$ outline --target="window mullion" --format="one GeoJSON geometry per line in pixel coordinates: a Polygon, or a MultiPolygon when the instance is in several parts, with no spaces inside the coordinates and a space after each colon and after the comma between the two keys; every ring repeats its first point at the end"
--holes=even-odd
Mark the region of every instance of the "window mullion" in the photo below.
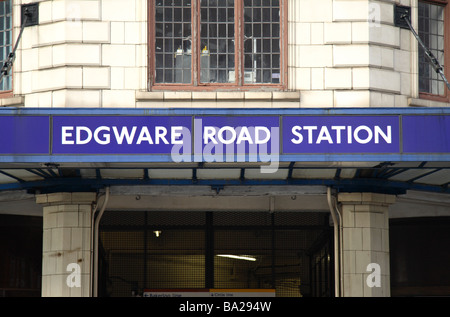
{"type": "Polygon", "coordinates": [[[200,51],[199,53],[200,33],[201,22],[200,15],[200,0],[193,0],[192,3],[192,43],[193,41],[192,50],[193,63],[192,66],[192,81],[194,86],[199,86],[199,77],[200,79],[199,73],[200,69],[199,64],[199,57],[200,51]]]}
{"type": "Polygon", "coordinates": [[[237,85],[242,86],[243,84],[243,55],[244,57],[243,50],[243,44],[244,38],[243,23],[244,25],[243,16],[243,0],[235,0],[235,42],[235,59],[236,81],[237,85]]]}

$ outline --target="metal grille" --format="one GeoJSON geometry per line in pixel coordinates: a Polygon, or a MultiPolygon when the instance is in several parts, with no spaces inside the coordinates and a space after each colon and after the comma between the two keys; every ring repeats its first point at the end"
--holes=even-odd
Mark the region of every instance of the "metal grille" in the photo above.
{"type": "Polygon", "coordinates": [[[317,241],[321,241],[315,249],[313,248],[311,249],[310,260],[310,266],[311,270],[310,274],[311,282],[311,296],[316,297],[328,297],[332,296],[333,288],[333,280],[332,271],[334,265],[332,259],[333,256],[332,251],[332,245],[328,236],[322,236],[317,239],[317,241]]]}
{"type": "MultiPolygon", "coordinates": [[[[444,6],[419,1],[419,8],[418,12],[419,18],[419,35],[424,43],[431,51],[444,68],[444,6]]],[[[425,51],[419,46],[419,91],[436,95],[444,95],[446,87],[444,82],[441,78],[440,75],[435,72],[425,55],[425,51]]]]}
{"type": "MultiPolygon", "coordinates": [[[[244,289],[276,289],[277,296],[282,297],[312,296],[314,289],[330,288],[332,280],[332,267],[327,265],[326,280],[317,280],[311,276],[316,268],[311,266],[319,251],[330,260],[328,246],[332,238],[327,213],[274,213],[252,212],[219,212],[215,213],[195,212],[144,212],[108,211],[103,216],[100,228],[101,259],[100,263],[99,296],[128,296],[139,293],[146,289],[199,289],[203,288],[244,289]],[[323,283],[319,286],[310,285],[314,281],[323,283]]],[[[330,292],[322,291],[313,295],[319,296],[328,296],[330,292]]]]}

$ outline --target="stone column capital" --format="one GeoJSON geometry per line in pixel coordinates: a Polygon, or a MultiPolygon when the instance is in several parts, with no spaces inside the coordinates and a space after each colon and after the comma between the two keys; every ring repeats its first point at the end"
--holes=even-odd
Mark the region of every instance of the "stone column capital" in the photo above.
{"type": "Polygon", "coordinates": [[[97,201],[97,197],[96,193],[92,192],[61,192],[59,193],[42,194],[36,195],[36,203],[46,206],[66,204],[71,205],[82,205],[91,204],[97,201]]]}
{"type": "Polygon", "coordinates": [[[360,193],[339,193],[337,198],[339,203],[354,205],[377,205],[388,206],[396,202],[396,195],[385,194],[366,192],[360,193]]]}

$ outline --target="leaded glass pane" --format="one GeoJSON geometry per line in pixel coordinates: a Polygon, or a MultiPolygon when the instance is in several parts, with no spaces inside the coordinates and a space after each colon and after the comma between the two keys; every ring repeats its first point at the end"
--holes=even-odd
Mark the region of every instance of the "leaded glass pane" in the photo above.
{"type": "Polygon", "coordinates": [[[236,83],[235,62],[234,54],[235,52],[235,13],[234,9],[235,1],[233,0],[214,1],[208,0],[201,0],[201,26],[200,69],[200,83],[236,83]]]}
{"type": "MultiPolygon", "coordinates": [[[[0,59],[3,65],[6,60],[7,60],[9,55],[12,51],[12,11],[11,0],[1,1],[0,4],[0,59]]],[[[12,90],[12,79],[11,72],[2,78],[2,82],[0,84],[0,90],[5,91],[12,90]]]]}
{"type": "MultiPolygon", "coordinates": [[[[419,2],[419,8],[418,12],[419,18],[419,35],[421,39],[437,59],[442,66],[444,66],[444,7],[442,6],[423,2],[419,2]]],[[[436,73],[427,58],[423,48],[419,47],[419,91],[436,95],[445,95],[445,84],[440,75],[436,73]]]]}
{"type": "Polygon", "coordinates": [[[155,64],[156,72],[155,83],[162,83],[187,84],[191,83],[192,63],[192,32],[191,19],[192,13],[191,0],[158,0],[155,5],[155,64]]]}
{"type": "Polygon", "coordinates": [[[272,83],[276,84],[280,83],[281,78],[280,57],[280,43],[281,39],[280,28],[280,4],[279,0],[244,0],[244,64],[245,69],[244,78],[244,84],[272,83]]]}

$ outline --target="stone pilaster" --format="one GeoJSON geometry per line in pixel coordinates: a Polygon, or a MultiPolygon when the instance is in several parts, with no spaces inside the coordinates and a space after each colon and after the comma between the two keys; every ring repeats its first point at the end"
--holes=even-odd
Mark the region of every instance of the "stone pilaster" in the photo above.
{"type": "Polygon", "coordinates": [[[338,200],[341,206],[343,224],[343,274],[344,276],[343,297],[390,297],[390,292],[389,243],[389,216],[388,211],[389,205],[395,203],[395,196],[371,193],[342,193],[338,195],[338,200]]]}
{"type": "Polygon", "coordinates": [[[90,284],[91,270],[91,224],[92,206],[96,199],[96,193],[54,193],[52,194],[36,195],[36,202],[43,205],[43,252],[42,275],[42,297],[90,297],[91,282],[90,284]]]}

